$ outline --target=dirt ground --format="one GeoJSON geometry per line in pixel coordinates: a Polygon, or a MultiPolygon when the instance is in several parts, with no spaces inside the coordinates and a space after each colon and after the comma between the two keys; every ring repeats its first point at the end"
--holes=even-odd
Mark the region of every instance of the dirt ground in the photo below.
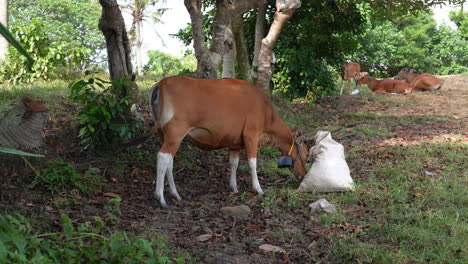
{"type": "MultiPolygon", "coordinates": [[[[73,203],[67,195],[51,197],[43,190],[28,189],[27,185],[32,181],[33,175],[30,171],[17,169],[18,165],[25,167],[21,160],[0,156],[4,173],[0,187],[0,210],[4,212],[19,212],[26,216],[46,223],[50,221],[58,227],[60,213],[67,213],[76,225],[92,220],[93,216],[99,215],[108,221],[110,226],[149,238],[159,235],[164,236],[170,246],[184,250],[193,257],[195,263],[309,263],[321,258],[324,253],[320,248],[325,248],[330,241],[329,236],[337,230],[326,228],[314,221],[306,206],[310,201],[305,201],[304,209],[290,210],[282,208],[270,208],[263,206],[264,200],[256,196],[251,186],[249,173],[245,170],[238,171],[239,190],[246,193],[236,195],[229,192],[229,179],[228,158],[225,151],[204,152],[183,144],[175,161],[174,172],[177,186],[183,200],[178,202],[166,196],[172,208],[168,210],[160,209],[153,198],[155,155],[160,146],[156,138],[138,148],[144,155],[143,162],[132,159],[131,153],[115,161],[110,153],[94,156],[81,153],[71,143],[73,139],[59,131],[70,122],[63,116],[55,116],[46,133],[50,157],[61,157],[83,167],[90,165],[96,168],[103,177],[103,186],[88,197],[75,196],[73,203]],[[221,216],[220,210],[221,206],[248,205],[253,212],[247,220],[221,216]],[[109,199],[115,196],[122,197],[120,220],[114,221],[110,219],[109,210],[105,208],[109,199]],[[258,247],[262,244],[280,245],[287,253],[264,253],[258,247]],[[213,235],[206,241],[200,242],[195,238],[205,234],[213,235]],[[177,162],[177,159],[191,162],[191,168],[177,162]],[[59,199],[64,199],[61,206],[56,206],[59,199]],[[311,250],[316,243],[323,246],[311,250]]],[[[395,136],[375,138],[365,138],[343,129],[335,133],[346,149],[355,144],[367,145],[373,143],[382,146],[398,144],[415,144],[421,140],[460,140],[468,142],[468,77],[458,76],[441,76],[444,81],[441,91],[405,95],[363,96],[335,96],[323,98],[318,105],[300,104],[294,106],[294,111],[307,115],[310,120],[319,123],[318,127],[308,128],[304,123],[304,129],[310,137],[319,129],[327,129],[332,121],[338,126],[351,127],[357,125],[345,122],[346,112],[372,113],[387,117],[391,120],[416,116],[450,117],[442,122],[432,122],[410,123],[387,128],[395,136]],[[455,134],[463,137],[454,139],[455,134]]],[[[263,189],[276,188],[266,185],[273,179],[266,179],[260,170],[259,176],[263,189]]],[[[288,186],[296,189],[300,181],[292,181],[288,186]]],[[[352,160],[349,164],[352,172],[357,165],[352,160]]],[[[246,165],[246,161],[241,161],[241,167],[246,165]]],[[[35,161],[38,166],[44,161],[35,161]]]]}

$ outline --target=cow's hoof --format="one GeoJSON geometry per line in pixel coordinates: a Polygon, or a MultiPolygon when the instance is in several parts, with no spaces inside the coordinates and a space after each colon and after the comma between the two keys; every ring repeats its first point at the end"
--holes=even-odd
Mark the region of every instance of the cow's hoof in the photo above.
{"type": "Polygon", "coordinates": [[[160,206],[164,209],[170,209],[171,207],[165,202],[159,202],[160,206]]]}
{"type": "Polygon", "coordinates": [[[181,201],[182,200],[181,196],[177,193],[172,193],[174,194],[170,194],[178,201],[181,201]]]}

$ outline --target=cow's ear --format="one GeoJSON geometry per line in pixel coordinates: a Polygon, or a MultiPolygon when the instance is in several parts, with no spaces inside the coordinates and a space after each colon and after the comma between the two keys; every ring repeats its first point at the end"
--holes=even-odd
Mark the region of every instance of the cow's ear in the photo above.
{"type": "Polygon", "coordinates": [[[299,144],[303,143],[305,139],[305,135],[304,134],[301,130],[298,129],[293,132],[295,141],[298,145],[299,144]]]}

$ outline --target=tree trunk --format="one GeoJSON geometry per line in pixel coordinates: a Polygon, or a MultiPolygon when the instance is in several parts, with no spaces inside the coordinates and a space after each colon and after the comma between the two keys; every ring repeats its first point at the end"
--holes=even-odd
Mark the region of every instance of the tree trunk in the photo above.
{"type": "Polygon", "coordinates": [[[266,3],[264,4],[258,8],[258,10],[256,18],[255,33],[254,48],[254,55],[252,63],[252,75],[257,78],[258,64],[258,60],[260,49],[262,42],[262,40],[265,36],[265,25],[266,7],[266,3]]]}
{"type": "Polygon", "coordinates": [[[136,47],[137,67],[137,72],[138,76],[143,76],[143,69],[142,54],[141,49],[142,49],[141,30],[141,21],[137,20],[135,23],[136,39],[136,47]]]}
{"type": "Polygon", "coordinates": [[[197,59],[197,67],[196,76],[202,78],[213,79],[217,79],[217,70],[226,51],[224,41],[225,31],[227,27],[231,22],[234,17],[240,16],[250,9],[258,7],[260,3],[266,2],[263,0],[256,1],[244,0],[220,0],[216,1],[216,12],[214,17],[213,26],[212,39],[210,49],[206,45],[203,31],[202,18],[202,0],[184,0],[184,3],[188,12],[189,12],[192,24],[192,30],[194,45],[195,55],[197,59]]]}
{"type": "MultiPolygon", "coordinates": [[[[4,28],[8,28],[8,0],[0,0],[0,23],[1,23],[6,27],[4,28]]],[[[0,36],[0,61],[3,60],[8,52],[8,41],[2,36],[0,36]]]]}
{"type": "Polygon", "coordinates": [[[235,41],[232,30],[232,26],[230,26],[226,29],[225,34],[225,39],[224,44],[225,42],[226,48],[225,46],[226,51],[223,57],[223,65],[222,78],[234,78],[236,77],[235,66],[235,55],[237,51],[236,52],[235,45],[235,41]]]}
{"type": "Polygon", "coordinates": [[[196,59],[197,57],[197,69],[195,75],[196,77],[210,79],[217,79],[216,69],[216,65],[214,65],[219,59],[219,62],[221,58],[211,59],[212,55],[209,50],[205,43],[204,32],[203,34],[202,13],[201,9],[202,7],[202,0],[184,0],[184,3],[189,14],[191,19],[192,27],[193,43],[196,59]]]}
{"type": "Polygon", "coordinates": [[[99,0],[102,7],[102,14],[99,23],[99,28],[104,34],[106,42],[110,75],[111,79],[115,81],[120,81],[123,77],[127,80],[124,84],[124,88],[119,94],[123,97],[133,95],[129,92],[133,90],[134,94],[138,92],[137,87],[132,83],[133,75],[132,66],[130,56],[130,50],[129,41],[121,11],[116,1],[117,0],[99,0]]]}
{"type": "Polygon", "coordinates": [[[250,82],[252,82],[250,71],[250,65],[248,55],[247,46],[244,33],[244,26],[242,17],[238,17],[233,19],[232,26],[233,30],[235,47],[237,60],[238,69],[237,78],[250,82]]]}
{"type": "Polygon", "coordinates": [[[274,45],[278,38],[285,23],[291,18],[297,8],[298,9],[301,5],[301,0],[276,0],[276,11],[274,16],[274,20],[270,28],[267,36],[262,40],[262,44],[260,50],[258,61],[259,61],[258,72],[258,77],[256,83],[257,87],[264,89],[268,89],[271,78],[272,73],[271,69],[272,51],[274,45]]]}

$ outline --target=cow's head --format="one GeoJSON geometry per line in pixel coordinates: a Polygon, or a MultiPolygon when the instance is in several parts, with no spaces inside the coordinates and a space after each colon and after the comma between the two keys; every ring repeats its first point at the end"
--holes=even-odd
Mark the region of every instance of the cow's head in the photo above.
{"type": "Polygon", "coordinates": [[[306,169],[306,164],[308,156],[308,149],[306,144],[307,138],[303,135],[301,131],[296,131],[294,134],[295,141],[294,143],[296,147],[298,153],[293,160],[293,171],[294,175],[301,178],[305,176],[307,172],[306,169]]]}
{"type": "Polygon", "coordinates": [[[367,84],[370,80],[374,80],[373,79],[367,72],[361,72],[359,76],[359,78],[356,82],[359,84],[363,84],[361,83],[367,84]]]}
{"type": "Polygon", "coordinates": [[[413,73],[415,73],[415,70],[408,67],[403,67],[405,68],[402,68],[398,74],[393,78],[396,80],[407,80],[407,78],[408,74],[413,73]]]}

